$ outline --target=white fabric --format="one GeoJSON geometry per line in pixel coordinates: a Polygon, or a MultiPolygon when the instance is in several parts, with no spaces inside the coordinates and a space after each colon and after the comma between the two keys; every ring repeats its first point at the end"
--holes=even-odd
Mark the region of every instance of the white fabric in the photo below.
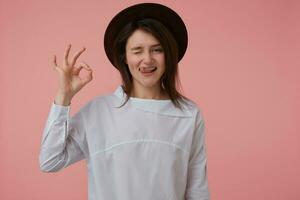
{"type": "Polygon", "coordinates": [[[195,103],[189,101],[189,106],[183,104],[184,110],[182,111],[174,106],[170,100],[162,100],[131,98],[123,107],[117,108],[125,99],[126,95],[120,85],[114,93],[97,97],[89,102],[72,117],[69,116],[70,106],[52,105],[45,128],[43,133],[39,158],[41,170],[45,172],[56,172],[82,159],[86,160],[88,172],[88,200],[210,200],[207,178],[205,140],[203,115],[195,103]]]}

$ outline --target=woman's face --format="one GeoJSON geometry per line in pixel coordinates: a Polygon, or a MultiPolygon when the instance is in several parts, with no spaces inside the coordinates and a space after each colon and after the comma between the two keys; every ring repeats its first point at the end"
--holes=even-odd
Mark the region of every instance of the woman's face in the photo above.
{"type": "Polygon", "coordinates": [[[133,85],[140,88],[155,88],[160,89],[160,79],[163,74],[165,70],[165,58],[164,54],[163,49],[158,40],[151,34],[140,29],[136,29],[132,34],[127,40],[126,49],[126,62],[129,68],[131,74],[133,78],[133,85]]]}

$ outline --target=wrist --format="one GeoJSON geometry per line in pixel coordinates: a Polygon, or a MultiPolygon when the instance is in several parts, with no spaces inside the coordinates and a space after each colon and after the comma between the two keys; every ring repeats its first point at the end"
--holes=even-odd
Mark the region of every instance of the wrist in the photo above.
{"type": "Polygon", "coordinates": [[[69,97],[66,95],[61,94],[57,94],[54,101],[55,104],[63,106],[69,106],[71,103],[71,97],[69,97]]]}

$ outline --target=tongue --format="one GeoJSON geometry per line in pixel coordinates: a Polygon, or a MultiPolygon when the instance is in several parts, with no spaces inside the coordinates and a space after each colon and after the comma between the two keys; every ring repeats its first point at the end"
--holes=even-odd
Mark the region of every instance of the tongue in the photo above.
{"type": "Polygon", "coordinates": [[[152,68],[142,68],[141,71],[145,73],[153,71],[155,68],[156,67],[152,68]]]}

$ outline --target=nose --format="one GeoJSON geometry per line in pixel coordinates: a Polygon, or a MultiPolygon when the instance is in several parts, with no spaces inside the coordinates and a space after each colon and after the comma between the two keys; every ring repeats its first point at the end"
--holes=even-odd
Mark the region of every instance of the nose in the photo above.
{"type": "Polygon", "coordinates": [[[152,57],[151,52],[147,51],[146,50],[143,56],[143,62],[146,64],[151,64],[153,62],[153,58],[152,57]]]}

